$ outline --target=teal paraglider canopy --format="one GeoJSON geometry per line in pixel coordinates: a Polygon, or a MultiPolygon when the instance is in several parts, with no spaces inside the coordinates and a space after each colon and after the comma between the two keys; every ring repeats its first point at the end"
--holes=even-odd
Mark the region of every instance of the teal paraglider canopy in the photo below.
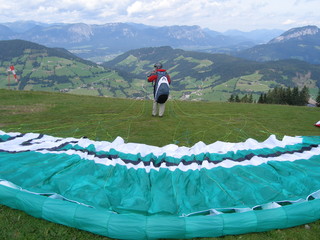
{"type": "Polygon", "coordinates": [[[112,142],[91,140],[86,138],[61,138],[35,133],[8,133],[0,131],[0,203],[24,211],[33,216],[116,239],[184,238],[205,237],[215,237],[233,234],[267,231],[273,229],[286,228],[315,221],[320,218],[320,137],[285,137],[280,141],[273,135],[263,142],[258,142],[253,139],[238,143],[218,142],[207,145],[200,141],[192,147],[180,147],[173,144],[162,147],[133,143],[126,143],[119,137],[112,142]]]}

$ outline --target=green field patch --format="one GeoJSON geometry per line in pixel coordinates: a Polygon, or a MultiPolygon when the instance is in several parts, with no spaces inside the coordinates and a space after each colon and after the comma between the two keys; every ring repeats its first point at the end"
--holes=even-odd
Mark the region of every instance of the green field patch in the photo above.
{"type": "Polygon", "coordinates": [[[72,90],[68,92],[72,94],[82,95],[97,96],[99,95],[98,91],[95,89],[79,88],[75,89],[72,89],[72,90]]]}
{"type": "MultiPolygon", "coordinates": [[[[103,67],[100,66],[96,66],[98,67],[92,67],[90,68],[90,72],[94,74],[100,74],[104,73],[105,75],[106,71],[103,67]]],[[[115,71],[109,70],[110,73],[113,72],[115,71]]]]}
{"type": "Polygon", "coordinates": [[[217,76],[216,75],[209,77],[205,78],[205,80],[203,82],[203,87],[212,87],[213,84],[218,80],[219,80],[220,76],[217,76]]]}
{"type": "MultiPolygon", "coordinates": [[[[189,62],[195,63],[198,65],[192,69],[198,70],[203,68],[207,68],[212,65],[213,65],[213,62],[207,59],[197,59],[190,57],[184,57],[181,59],[185,60],[189,62]]],[[[179,60],[179,58],[176,59],[179,60]]]]}
{"type": "Polygon", "coordinates": [[[58,76],[72,77],[76,75],[71,69],[64,67],[57,67],[55,70],[55,75],[58,76]]]}
{"type": "Polygon", "coordinates": [[[255,82],[261,80],[261,79],[263,76],[264,75],[257,73],[253,73],[255,74],[245,75],[240,77],[240,78],[242,81],[246,81],[255,82]]]}
{"type": "Polygon", "coordinates": [[[173,60],[176,61],[178,61],[184,59],[185,59],[185,57],[181,55],[177,57],[173,60]]]}
{"type": "Polygon", "coordinates": [[[104,88],[100,90],[103,95],[103,96],[108,97],[113,97],[114,96],[114,92],[110,89],[108,88],[104,88]]]}
{"type": "Polygon", "coordinates": [[[223,83],[214,87],[213,89],[217,91],[228,91],[232,92],[235,88],[238,81],[238,78],[232,78],[234,79],[230,79],[230,80],[223,83]]]}
{"type": "MultiPolygon", "coordinates": [[[[170,73],[170,77],[175,71],[175,70],[178,66],[178,64],[174,64],[176,65],[170,66],[171,67],[166,70],[170,73]]],[[[176,73],[178,73],[177,71],[176,73]]]]}
{"type": "Polygon", "coordinates": [[[185,87],[186,91],[188,89],[192,89],[197,87],[198,85],[196,79],[192,77],[187,77],[182,80],[181,81],[184,85],[185,83],[185,87]]]}
{"type": "Polygon", "coordinates": [[[71,83],[70,86],[71,84],[73,88],[74,88],[78,87],[83,84],[83,82],[80,77],[77,77],[77,76],[73,78],[69,78],[69,82],[71,83]]]}
{"type": "MultiPolygon", "coordinates": [[[[68,82],[69,83],[59,83],[54,85],[54,89],[62,90],[63,89],[72,89],[73,87],[73,85],[72,84],[68,82]]],[[[53,89],[53,87],[50,88],[53,89]]]]}
{"type": "Polygon", "coordinates": [[[168,71],[168,75],[169,74],[171,79],[174,81],[176,77],[179,78],[179,74],[181,73],[174,71],[168,71]]]}
{"type": "Polygon", "coordinates": [[[116,90],[115,92],[115,96],[122,98],[125,98],[126,97],[125,93],[120,90],[116,90]]]}
{"type": "Polygon", "coordinates": [[[51,74],[51,73],[42,69],[38,69],[33,71],[32,70],[30,77],[31,78],[45,78],[53,74],[51,74]]]}
{"type": "Polygon", "coordinates": [[[253,82],[247,83],[249,82],[238,81],[237,86],[236,84],[236,89],[241,91],[250,92],[265,92],[269,90],[270,88],[269,86],[260,82],[253,82]]]}
{"type": "Polygon", "coordinates": [[[7,89],[5,88],[9,88],[8,85],[8,80],[3,78],[4,77],[1,77],[0,84],[0,88],[7,89]]]}
{"type": "Polygon", "coordinates": [[[67,69],[75,74],[75,75],[83,77],[92,76],[92,73],[88,67],[87,67],[72,66],[67,69]]]}
{"type": "Polygon", "coordinates": [[[138,58],[132,55],[129,55],[127,58],[122,61],[123,62],[118,63],[118,65],[123,66],[133,65],[138,62],[138,58]]]}
{"type": "Polygon", "coordinates": [[[183,95],[184,100],[198,101],[202,101],[227,102],[231,94],[225,91],[214,90],[211,88],[206,88],[201,91],[197,90],[191,91],[185,91],[183,95]]]}
{"type": "Polygon", "coordinates": [[[25,62],[25,64],[24,68],[31,69],[29,70],[33,69],[33,65],[34,61],[28,60],[25,62]]]}
{"type": "Polygon", "coordinates": [[[134,79],[131,83],[131,85],[135,87],[136,88],[147,88],[149,85],[151,88],[152,84],[153,83],[150,83],[145,80],[138,79],[134,79]]]}
{"type": "Polygon", "coordinates": [[[133,72],[134,74],[138,74],[145,73],[144,66],[146,65],[150,65],[150,62],[148,61],[139,61],[137,62],[136,62],[135,66],[135,70],[133,72]]]}
{"type": "Polygon", "coordinates": [[[263,82],[259,80],[263,77],[263,75],[258,73],[254,73],[254,74],[242,76],[237,80],[236,86],[235,86],[237,90],[249,92],[266,91],[267,91],[270,89],[269,84],[270,83],[265,81],[263,82]]]}
{"type": "Polygon", "coordinates": [[[192,69],[199,70],[197,69],[207,68],[211,66],[212,64],[213,66],[213,62],[209,60],[203,59],[205,60],[200,60],[196,63],[200,64],[192,69]]]}
{"type": "Polygon", "coordinates": [[[107,82],[111,85],[109,86],[116,87],[118,88],[119,86],[124,87],[128,87],[130,86],[128,82],[123,79],[117,79],[113,80],[107,82]]]}
{"type": "Polygon", "coordinates": [[[230,93],[224,91],[212,90],[210,91],[208,91],[204,92],[203,99],[206,101],[225,102],[227,102],[227,101],[230,96],[230,93]]]}

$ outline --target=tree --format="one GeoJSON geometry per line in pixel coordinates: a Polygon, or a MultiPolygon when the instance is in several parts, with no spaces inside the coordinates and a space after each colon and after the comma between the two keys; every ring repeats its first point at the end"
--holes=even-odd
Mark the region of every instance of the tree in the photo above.
{"type": "Polygon", "coordinates": [[[230,98],[227,100],[230,102],[235,102],[235,98],[233,94],[231,94],[230,98]]]}
{"type": "Polygon", "coordinates": [[[246,93],[241,99],[240,101],[246,103],[248,102],[248,97],[246,93]]]}
{"type": "Polygon", "coordinates": [[[266,93],[260,95],[260,97],[258,101],[258,103],[277,104],[282,104],[295,105],[302,106],[307,104],[310,98],[308,89],[305,85],[301,91],[300,92],[298,87],[294,87],[292,91],[290,87],[286,89],[282,87],[275,87],[274,89],[270,90],[266,93]]]}
{"type": "Polygon", "coordinates": [[[299,97],[299,105],[302,105],[300,106],[306,105],[309,101],[309,99],[310,97],[308,88],[305,85],[301,91],[300,90],[299,97]]]}
{"type": "Polygon", "coordinates": [[[317,103],[317,107],[320,107],[320,89],[319,87],[318,95],[316,99],[317,103]]]}
{"type": "Polygon", "coordinates": [[[292,93],[292,105],[299,105],[299,91],[298,87],[294,87],[292,93]]]}
{"type": "Polygon", "coordinates": [[[288,105],[292,105],[292,92],[290,87],[289,86],[286,90],[285,96],[286,100],[285,101],[288,105]]]}

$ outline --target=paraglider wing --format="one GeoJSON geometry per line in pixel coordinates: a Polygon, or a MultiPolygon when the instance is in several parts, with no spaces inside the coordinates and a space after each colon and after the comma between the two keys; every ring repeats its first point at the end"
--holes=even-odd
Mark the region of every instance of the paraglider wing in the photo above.
{"type": "Polygon", "coordinates": [[[112,142],[91,140],[87,138],[59,138],[47,135],[32,133],[8,133],[0,131],[0,203],[26,212],[33,216],[116,239],[138,239],[214,237],[264,231],[295,226],[315,221],[320,218],[320,137],[285,137],[279,141],[273,135],[263,142],[250,139],[239,143],[217,142],[208,145],[200,142],[189,148],[172,144],[162,147],[133,143],[126,143],[119,136],[112,142]]]}
{"type": "Polygon", "coordinates": [[[15,70],[15,68],[12,64],[8,69],[8,71],[12,73],[16,81],[18,81],[18,80],[15,70]]]}

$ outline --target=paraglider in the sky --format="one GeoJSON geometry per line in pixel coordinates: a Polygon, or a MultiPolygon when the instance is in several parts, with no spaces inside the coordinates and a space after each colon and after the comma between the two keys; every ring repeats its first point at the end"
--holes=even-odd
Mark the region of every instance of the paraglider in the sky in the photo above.
{"type": "Polygon", "coordinates": [[[11,72],[16,82],[18,82],[18,78],[16,74],[14,65],[12,65],[6,70],[9,72],[8,77],[8,85],[10,85],[10,72],[11,72]]]}
{"type": "Polygon", "coordinates": [[[320,127],[320,121],[319,121],[313,125],[317,126],[315,127],[320,127]]]}

